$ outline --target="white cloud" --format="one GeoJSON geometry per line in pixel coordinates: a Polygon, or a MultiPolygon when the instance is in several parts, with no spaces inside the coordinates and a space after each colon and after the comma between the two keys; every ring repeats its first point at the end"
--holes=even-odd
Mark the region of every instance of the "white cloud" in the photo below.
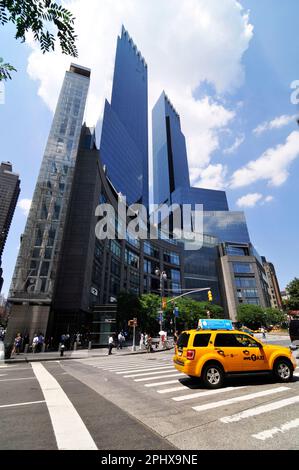
{"type": "Polygon", "coordinates": [[[25,216],[28,216],[31,205],[32,200],[24,198],[25,199],[21,199],[17,204],[17,207],[21,209],[21,210],[25,216]]]}
{"type": "Polygon", "coordinates": [[[299,155],[299,131],[294,131],[288,135],[288,137],[284,143],[268,149],[256,160],[251,161],[242,168],[235,171],[232,176],[230,184],[231,188],[235,188],[247,186],[257,181],[262,180],[268,181],[268,184],[274,186],[280,186],[286,181],[289,175],[288,169],[293,160],[295,160],[299,155]]]}
{"type": "MultiPolygon", "coordinates": [[[[194,98],[193,93],[202,81],[206,80],[214,85],[218,94],[231,91],[242,83],[244,76],[242,57],[248,46],[253,34],[253,28],[249,21],[248,15],[236,0],[169,0],[69,0],[62,3],[72,10],[76,18],[75,28],[78,36],[79,58],[74,61],[92,69],[90,93],[87,108],[87,124],[94,124],[103,110],[104,99],[111,97],[111,87],[117,36],[123,23],[146,59],[149,69],[149,113],[164,88],[181,117],[182,129],[186,136],[189,162],[191,169],[208,167],[212,152],[219,147],[219,133],[234,119],[235,113],[219,102],[206,97],[200,100],[194,98]]],[[[33,49],[28,61],[28,73],[34,79],[39,81],[39,95],[54,112],[64,73],[72,59],[57,52],[43,55],[30,40],[29,44],[33,49]]]]}
{"type": "Polygon", "coordinates": [[[226,181],[227,167],[221,164],[209,164],[206,168],[202,169],[191,169],[190,174],[190,178],[193,182],[193,186],[203,188],[221,190],[225,189],[226,181]]]}
{"type": "Polygon", "coordinates": [[[297,115],[282,115],[278,117],[277,117],[270,121],[266,121],[261,124],[254,129],[253,132],[254,134],[259,135],[268,130],[277,129],[286,126],[292,122],[295,122],[297,118],[297,115]]]}
{"type": "Polygon", "coordinates": [[[262,199],[262,194],[256,193],[250,193],[244,196],[243,196],[237,200],[236,205],[241,208],[248,207],[254,207],[258,201],[262,199]]]}
{"type": "Polygon", "coordinates": [[[245,139],[245,135],[243,134],[239,136],[235,139],[235,140],[233,144],[229,147],[223,150],[223,153],[226,154],[231,154],[235,152],[244,141],[245,139]]]}
{"type": "Polygon", "coordinates": [[[270,202],[274,199],[273,196],[268,196],[264,197],[262,194],[258,193],[250,193],[241,197],[236,201],[236,205],[241,208],[243,208],[254,207],[259,201],[261,205],[270,202]]]}

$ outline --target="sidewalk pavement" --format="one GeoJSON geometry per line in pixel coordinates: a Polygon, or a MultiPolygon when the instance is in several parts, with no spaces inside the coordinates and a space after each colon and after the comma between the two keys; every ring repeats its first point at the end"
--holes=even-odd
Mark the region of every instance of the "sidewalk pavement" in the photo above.
{"type": "MultiPolygon", "coordinates": [[[[30,362],[53,361],[58,360],[83,359],[95,357],[101,357],[108,356],[108,346],[103,348],[93,349],[81,349],[74,351],[64,351],[63,356],[60,355],[60,351],[55,351],[35,353],[26,353],[28,354],[21,353],[18,355],[15,354],[12,358],[1,361],[0,362],[7,364],[30,362]]],[[[174,349],[172,348],[163,348],[159,345],[158,348],[153,348],[153,353],[148,353],[144,347],[141,351],[137,345],[135,351],[132,350],[132,345],[123,347],[122,349],[113,348],[112,355],[122,356],[126,355],[143,354],[152,354],[158,352],[174,349]]]]}

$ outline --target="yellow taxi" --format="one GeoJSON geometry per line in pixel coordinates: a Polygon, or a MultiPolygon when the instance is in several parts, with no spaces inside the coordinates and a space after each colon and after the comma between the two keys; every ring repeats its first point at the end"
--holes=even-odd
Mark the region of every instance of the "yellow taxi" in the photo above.
{"type": "Polygon", "coordinates": [[[218,388],[222,386],[226,376],[231,374],[268,372],[273,374],[277,380],[284,382],[291,381],[295,367],[296,369],[296,362],[289,348],[277,345],[264,344],[243,331],[219,329],[215,330],[211,329],[194,329],[181,332],[176,345],[173,360],[176,369],[192,377],[201,378],[205,385],[209,388],[218,388]]]}

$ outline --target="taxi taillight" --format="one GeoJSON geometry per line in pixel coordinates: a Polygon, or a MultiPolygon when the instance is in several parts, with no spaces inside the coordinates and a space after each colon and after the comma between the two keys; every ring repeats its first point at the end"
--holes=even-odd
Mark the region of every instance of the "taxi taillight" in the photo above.
{"type": "Polygon", "coordinates": [[[195,350],[187,350],[187,359],[189,360],[193,360],[195,356],[195,350]]]}

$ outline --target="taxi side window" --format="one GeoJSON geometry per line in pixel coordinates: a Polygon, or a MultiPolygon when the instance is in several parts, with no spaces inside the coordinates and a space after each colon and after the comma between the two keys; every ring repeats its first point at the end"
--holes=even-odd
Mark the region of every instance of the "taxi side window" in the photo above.
{"type": "Polygon", "coordinates": [[[177,346],[180,347],[186,347],[188,346],[188,342],[189,340],[190,334],[186,333],[182,333],[179,337],[177,342],[177,346]]]}
{"type": "Polygon", "coordinates": [[[208,346],[211,335],[212,334],[196,334],[194,338],[193,345],[193,347],[206,347],[208,346]]]}
{"type": "Polygon", "coordinates": [[[254,347],[259,347],[259,344],[253,339],[246,335],[243,335],[239,334],[241,335],[236,335],[237,341],[239,342],[239,346],[254,347]]]}
{"type": "Polygon", "coordinates": [[[239,341],[237,339],[235,334],[229,334],[231,333],[224,334],[218,333],[216,336],[216,338],[214,344],[215,347],[240,347],[241,345],[239,341]]]}

